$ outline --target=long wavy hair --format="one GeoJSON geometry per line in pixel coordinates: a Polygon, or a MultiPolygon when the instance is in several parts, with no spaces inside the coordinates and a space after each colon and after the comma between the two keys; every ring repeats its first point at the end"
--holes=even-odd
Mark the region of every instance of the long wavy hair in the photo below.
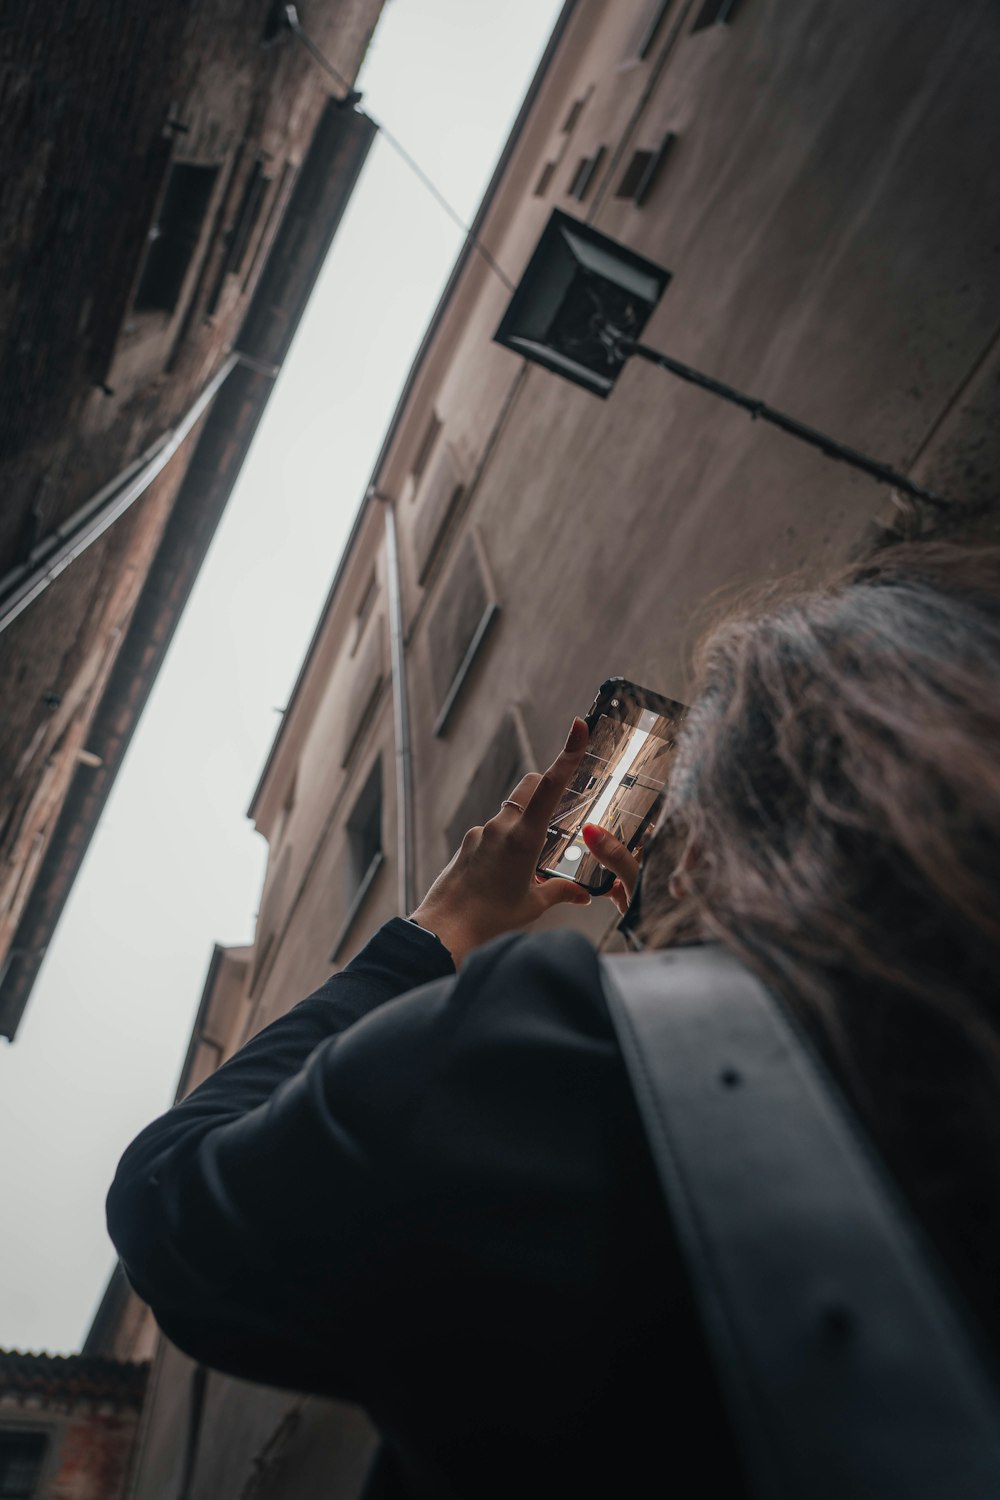
{"type": "Polygon", "coordinates": [[[761,976],[802,1021],[860,1112],[955,1278],[1000,1348],[1000,552],[998,546],[919,542],[890,547],[817,587],[726,621],[710,632],[697,655],[695,697],[678,746],[665,813],[645,858],[642,935],[648,946],[662,947],[697,937],[722,941],[761,976]]]}

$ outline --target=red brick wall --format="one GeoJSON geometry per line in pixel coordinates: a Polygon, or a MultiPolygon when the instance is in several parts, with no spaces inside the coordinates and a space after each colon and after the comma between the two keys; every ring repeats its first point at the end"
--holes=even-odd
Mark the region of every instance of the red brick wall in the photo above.
{"type": "Polygon", "coordinates": [[[138,1421],[138,1412],[129,1411],[104,1414],[75,1413],[67,1418],[58,1449],[58,1466],[41,1500],[123,1500],[138,1421]]]}

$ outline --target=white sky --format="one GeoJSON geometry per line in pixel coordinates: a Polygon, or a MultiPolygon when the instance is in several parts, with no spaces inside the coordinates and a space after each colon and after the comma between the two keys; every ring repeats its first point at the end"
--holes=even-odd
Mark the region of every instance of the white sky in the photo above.
{"type": "MultiPolygon", "coordinates": [[[[0,1046],[0,1188],[5,1224],[0,1257],[0,1347],[68,1352],[80,1346],[115,1260],[104,1226],[104,1196],[121,1152],[138,1130],[171,1102],[214,942],[241,943],[251,939],[267,849],[244,815],[298,670],[409,365],[461,243],[461,234],[385,143],[377,138],[62,919],[13,1046],[0,1046]]],[[[562,0],[389,0],[360,77],[367,107],[399,137],[467,221],[472,219],[562,0]]]]}

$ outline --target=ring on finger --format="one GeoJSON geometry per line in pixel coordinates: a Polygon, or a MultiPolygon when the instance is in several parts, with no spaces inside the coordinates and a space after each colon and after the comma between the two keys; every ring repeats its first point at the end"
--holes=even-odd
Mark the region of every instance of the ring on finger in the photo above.
{"type": "Polygon", "coordinates": [[[501,808],[503,807],[510,806],[515,808],[523,814],[525,810],[522,805],[510,799],[504,799],[501,804],[501,808]]]}

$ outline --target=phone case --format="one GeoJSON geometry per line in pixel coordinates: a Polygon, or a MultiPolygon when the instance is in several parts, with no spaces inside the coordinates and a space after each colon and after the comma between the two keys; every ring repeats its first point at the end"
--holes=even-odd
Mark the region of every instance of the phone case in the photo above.
{"type": "MultiPolygon", "coordinates": [[[[642,687],[621,676],[605,679],[601,685],[585,718],[592,735],[602,716],[616,717],[609,711],[624,704],[639,711],[647,709],[665,718],[680,721],[686,711],[685,706],[651,690],[642,687]]],[[[662,793],[653,803],[635,831],[626,842],[629,848],[634,848],[642,839],[662,804],[662,793]]],[[[612,872],[603,871],[597,880],[578,880],[579,884],[593,895],[604,895],[611,889],[615,878],[612,872]]],[[[537,872],[545,878],[575,878],[563,872],[548,868],[540,860],[537,872]]],[[[579,826],[587,819],[584,815],[579,826]]]]}

